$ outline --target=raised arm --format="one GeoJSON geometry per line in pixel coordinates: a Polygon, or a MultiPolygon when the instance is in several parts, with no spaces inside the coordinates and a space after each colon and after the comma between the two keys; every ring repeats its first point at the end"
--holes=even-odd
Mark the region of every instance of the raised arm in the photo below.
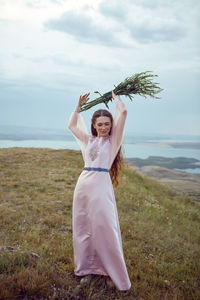
{"type": "Polygon", "coordinates": [[[68,126],[68,127],[76,138],[81,142],[85,144],[87,144],[89,136],[88,132],[87,134],[87,129],[85,125],[84,121],[81,115],[80,114],[80,107],[90,99],[88,97],[89,93],[82,96],[80,96],[78,104],[76,107],[75,111],[73,112],[72,113],[69,119],[68,126]]]}
{"type": "Polygon", "coordinates": [[[115,95],[112,91],[113,98],[115,103],[115,110],[113,120],[113,124],[111,138],[111,143],[112,147],[111,152],[111,160],[113,161],[122,143],[124,133],[124,129],[127,116],[127,110],[125,105],[121,99],[119,95],[115,95]]]}

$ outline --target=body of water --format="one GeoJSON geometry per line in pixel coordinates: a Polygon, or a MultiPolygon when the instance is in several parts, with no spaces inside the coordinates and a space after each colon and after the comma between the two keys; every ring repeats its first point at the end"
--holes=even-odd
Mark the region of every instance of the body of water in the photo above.
{"type": "MultiPolygon", "coordinates": [[[[145,159],[151,156],[158,156],[174,158],[175,157],[180,157],[195,158],[200,160],[200,149],[194,149],[174,148],[168,145],[162,144],[159,139],[159,143],[137,143],[133,144],[127,143],[123,144],[123,151],[124,157],[129,158],[138,158],[145,159]]],[[[0,140],[0,148],[23,147],[45,148],[60,149],[67,149],[80,150],[79,146],[75,140],[74,141],[44,140],[0,140]]],[[[181,171],[185,171],[195,173],[200,173],[200,167],[195,169],[186,169],[181,171]]],[[[163,142],[167,142],[164,139],[163,142]]]]}

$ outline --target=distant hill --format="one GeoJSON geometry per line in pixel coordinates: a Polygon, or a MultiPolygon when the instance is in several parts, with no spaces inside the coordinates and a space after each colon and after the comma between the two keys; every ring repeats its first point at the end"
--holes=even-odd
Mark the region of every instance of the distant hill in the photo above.
{"type": "Polygon", "coordinates": [[[65,129],[52,129],[36,128],[32,127],[14,126],[0,126],[0,139],[11,140],[25,140],[29,139],[36,140],[73,140],[73,136],[71,134],[67,129],[67,125],[65,129]]]}
{"type": "Polygon", "coordinates": [[[158,166],[167,168],[172,169],[192,169],[199,168],[200,166],[200,160],[194,158],[180,157],[171,158],[171,157],[151,156],[149,156],[149,157],[145,159],[137,158],[127,158],[126,160],[130,165],[138,167],[149,166],[158,166]]]}
{"type": "Polygon", "coordinates": [[[172,188],[176,191],[180,193],[185,196],[189,196],[192,199],[200,203],[200,174],[195,174],[184,172],[182,172],[162,167],[158,166],[154,166],[150,165],[151,166],[135,167],[134,167],[139,173],[151,178],[158,180],[160,183],[168,186],[172,188]]]}
{"type": "MultiPolygon", "coordinates": [[[[25,126],[4,125],[0,125],[0,139],[24,140],[27,139],[38,139],[67,140],[73,139],[73,136],[67,128],[67,120],[65,128],[41,128],[25,126]]],[[[177,135],[161,134],[144,134],[130,133],[130,132],[125,134],[124,139],[124,143],[132,144],[145,142],[154,143],[162,142],[164,139],[169,140],[175,142],[167,143],[173,147],[179,147],[183,148],[192,146],[194,149],[199,148],[200,142],[200,136],[177,135]],[[187,139],[188,143],[176,143],[180,140],[183,141],[187,139]]]]}
{"type": "Polygon", "coordinates": [[[125,161],[141,174],[154,179],[158,180],[159,182],[172,188],[176,191],[182,194],[182,195],[189,196],[196,201],[200,202],[200,174],[194,174],[175,170],[178,169],[182,170],[187,169],[192,169],[199,168],[200,161],[196,159],[192,158],[188,158],[182,157],[171,158],[156,156],[150,156],[146,159],[142,159],[136,158],[125,159],[125,161]]]}

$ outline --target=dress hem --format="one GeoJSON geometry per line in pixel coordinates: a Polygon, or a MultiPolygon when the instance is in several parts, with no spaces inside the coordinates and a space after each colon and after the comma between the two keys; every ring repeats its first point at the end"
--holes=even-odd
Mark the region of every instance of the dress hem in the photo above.
{"type": "MultiPolygon", "coordinates": [[[[82,274],[77,274],[76,271],[74,271],[75,275],[79,277],[82,277],[86,275],[98,275],[109,276],[109,275],[103,272],[97,271],[93,271],[93,269],[87,269],[89,270],[85,270],[82,274]]],[[[131,287],[131,283],[130,286],[127,288],[118,288],[115,284],[116,289],[120,291],[128,291],[131,287]]]]}
{"type": "Polygon", "coordinates": [[[96,271],[93,269],[88,269],[82,272],[80,273],[82,274],[78,274],[78,272],[74,271],[75,275],[78,276],[83,276],[91,274],[98,275],[110,276],[108,274],[102,271],[96,271]]]}

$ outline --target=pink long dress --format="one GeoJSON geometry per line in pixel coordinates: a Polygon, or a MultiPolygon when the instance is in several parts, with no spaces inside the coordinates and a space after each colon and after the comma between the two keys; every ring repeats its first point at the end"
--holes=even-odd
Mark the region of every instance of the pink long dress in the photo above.
{"type": "MultiPolygon", "coordinates": [[[[131,286],[124,258],[122,246],[121,234],[116,203],[113,187],[109,172],[89,171],[83,170],[79,177],[74,191],[73,206],[73,216],[72,220],[73,226],[73,243],[74,253],[75,275],[82,276],[89,274],[96,274],[110,276],[118,290],[128,290],[131,286]]],[[[81,114],[75,111],[71,115],[68,126],[77,140],[81,147],[84,161],[86,167],[103,168],[110,169],[122,142],[123,135],[126,117],[126,107],[118,95],[114,100],[116,104],[112,132],[109,137],[94,137],[88,134],[81,114]]]]}

